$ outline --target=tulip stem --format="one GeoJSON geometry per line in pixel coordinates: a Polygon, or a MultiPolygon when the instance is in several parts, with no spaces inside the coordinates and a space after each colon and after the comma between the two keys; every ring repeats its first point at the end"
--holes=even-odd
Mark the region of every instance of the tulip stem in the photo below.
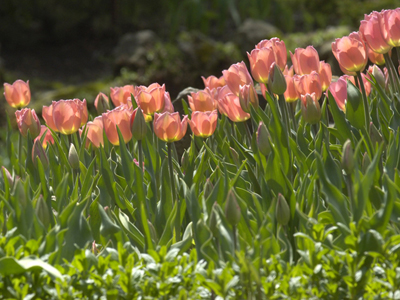
{"type": "Polygon", "coordinates": [[[168,159],[170,176],[171,186],[172,198],[175,203],[176,203],[177,207],[177,209],[175,221],[175,225],[176,241],[180,241],[180,213],[180,202],[176,194],[174,177],[174,173],[172,159],[172,149],[173,143],[168,143],[168,159]]]}
{"type": "Polygon", "coordinates": [[[393,62],[390,58],[389,56],[389,63],[392,69],[393,79],[396,85],[397,91],[398,92],[400,92],[400,84],[399,80],[398,71],[394,65],[393,62]]]}
{"type": "Polygon", "coordinates": [[[392,91],[392,97],[394,91],[397,90],[397,85],[395,85],[395,73],[393,73],[393,67],[392,69],[391,59],[387,52],[384,54],[385,62],[389,75],[390,85],[391,83],[392,88],[391,93],[392,91]]]}
{"type": "Polygon", "coordinates": [[[21,164],[22,156],[22,135],[23,134],[19,133],[18,144],[18,167],[19,175],[22,176],[22,162],[21,164]]]}
{"type": "Polygon", "coordinates": [[[237,237],[236,233],[237,235],[236,225],[232,225],[233,237],[233,241],[234,255],[237,249],[237,237]]]}
{"type": "Polygon", "coordinates": [[[350,211],[353,216],[354,216],[355,210],[355,203],[354,196],[353,185],[351,175],[346,175],[346,180],[348,192],[349,199],[350,201],[350,211]]]}
{"type": "Polygon", "coordinates": [[[139,160],[139,167],[141,171],[141,172],[143,176],[143,157],[142,144],[142,140],[138,140],[138,148],[139,156],[138,154],[139,160]]]}
{"type": "Polygon", "coordinates": [[[365,123],[366,129],[368,133],[369,124],[370,124],[369,105],[368,100],[365,89],[364,85],[360,71],[357,71],[357,75],[359,83],[361,88],[363,99],[364,105],[365,123]]]}

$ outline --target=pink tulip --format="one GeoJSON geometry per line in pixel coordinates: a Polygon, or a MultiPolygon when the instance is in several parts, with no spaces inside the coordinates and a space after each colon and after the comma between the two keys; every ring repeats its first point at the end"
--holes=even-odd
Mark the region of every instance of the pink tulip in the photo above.
{"type": "Polygon", "coordinates": [[[290,52],[293,65],[295,73],[299,75],[309,74],[313,71],[314,71],[318,72],[320,65],[319,56],[317,51],[313,46],[309,46],[304,49],[302,48],[297,48],[296,47],[294,55],[290,52]]]}
{"type": "Polygon", "coordinates": [[[382,34],[380,26],[379,13],[374,11],[370,14],[365,16],[364,20],[360,22],[361,24],[359,30],[367,45],[371,50],[377,53],[384,54],[388,52],[392,47],[387,44],[382,34]]]}
{"type": "Polygon", "coordinates": [[[96,97],[94,103],[94,105],[98,113],[101,114],[105,112],[110,109],[110,106],[109,99],[104,93],[100,92],[96,97]]]}
{"type": "Polygon", "coordinates": [[[185,115],[181,122],[181,119],[178,112],[173,113],[165,112],[161,114],[155,113],[153,126],[154,128],[154,132],[158,138],[166,142],[172,142],[176,141],[181,140],[186,133],[188,119],[185,115]]]}
{"type": "Polygon", "coordinates": [[[245,112],[241,107],[239,97],[231,92],[228,86],[218,89],[218,108],[221,113],[225,115],[234,122],[242,122],[250,118],[250,114],[245,112]]]}
{"type": "Polygon", "coordinates": [[[257,49],[268,48],[272,48],[274,55],[274,60],[277,65],[281,70],[282,71],[284,70],[287,62],[287,52],[285,43],[278,38],[277,39],[276,37],[269,40],[263,40],[258,43],[255,47],[257,49]]]}
{"type": "Polygon", "coordinates": [[[138,105],[142,108],[144,114],[150,115],[154,115],[155,112],[159,112],[163,111],[165,104],[165,85],[160,86],[158,83],[154,83],[147,87],[143,86],[136,87],[134,95],[138,105]]]}
{"type": "Polygon", "coordinates": [[[113,103],[116,107],[117,107],[123,104],[126,104],[129,97],[131,97],[131,94],[134,94],[134,89],[133,85],[126,85],[122,87],[117,87],[111,88],[110,86],[110,96],[113,103]]]}
{"type": "Polygon", "coordinates": [[[29,86],[29,79],[25,84],[25,82],[21,80],[17,80],[11,85],[7,83],[4,83],[4,95],[6,99],[6,100],[11,107],[19,109],[20,108],[27,106],[30,102],[31,98],[31,94],[29,86]]]}
{"type": "Polygon", "coordinates": [[[45,150],[47,147],[48,143],[54,144],[54,139],[49,128],[46,126],[45,125],[41,125],[41,128],[39,136],[36,137],[35,140],[41,140],[43,135],[45,135],[42,142],[42,146],[45,150]]]}
{"type": "Polygon", "coordinates": [[[174,107],[171,100],[169,92],[165,92],[164,97],[164,110],[163,108],[162,113],[164,112],[168,112],[173,113],[174,111],[174,107]]]}
{"type": "Polygon", "coordinates": [[[332,75],[331,66],[323,61],[320,61],[319,74],[321,83],[322,91],[326,91],[330,84],[332,79],[332,75]]]}
{"type": "MultiPolygon", "coordinates": [[[[366,75],[363,73],[361,73],[362,78],[363,80],[364,86],[366,93],[367,96],[369,96],[371,92],[371,83],[366,79],[366,75]]],[[[354,76],[344,75],[339,78],[341,78],[348,81],[349,80],[356,86],[354,78],[354,76]]],[[[360,90],[361,92],[361,89],[360,90]]]]}
{"type": "Polygon", "coordinates": [[[253,85],[246,85],[244,86],[240,86],[240,90],[239,99],[240,105],[243,110],[244,111],[248,113],[250,112],[250,105],[252,105],[255,109],[258,108],[259,104],[258,96],[255,89],[253,85]]]}
{"type": "Polygon", "coordinates": [[[39,120],[36,114],[34,109],[25,108],[21,110],[17,110],[15,113],[18,127],[20,132],[22,136],[26,137],[27,135],[28,129],[29,131],[31,136],[34,140],[40,133],[41,129],[41,125],[39,120]]]}
{"type": "Polygon", "coordinates": [[[379,15],[380,27],[382,35],[387,44],[393,47],[400,47],[400,7],[392,10],[383,10],[379,15]]]}
{"type": "Polygon", "coordinates": [[[227,70],[222,71],[225,80],[227,85],[232,92],[237,96],[239,95],[240,87],[240,85],[252,84],[254,82],[253,81],[250,75],[244,62],[242,60],[242,62],[235,64],[231,65],[229,69],[227,70]]]}
{"type": "Polygon", "coordinates": [[[69,135],[78,131],[79,127],[82,126],[82,122],[85,118],[87,121],[87,115],[86,100],[81,101],[78,99],[71,100],[60,100],[56,102],[53,100],[51,109],[47,107],[43,107],[43,115],[45,119],[48,126],[53,129],[51,126],[55,126],[56,130],[63,134],[69,135]],[[51,118],[53,122],[47,121],[51,118]]]}
{"type": "Polygon", "coordinates": [[[299,97],[297,93],[297,91],[295,87],[293,77],[288,75],[284,75],[286,82],[287,88],[284,94],[285,100],[288,102],[293,102],[300,98],[299,97]]]}
{"type": "Polygon", "coordinates": [[[218,116],[217,109],[212,111],[203,112],[199,111],[193,111],[191,120],[188,120],[191,129],[195,136],[198,136],[204,138],[211,136],[214,132],[216,128],[218,116]]]}
{"type": "Polygon", "coordinates": [[[321,111],[319,103],[315,93],[310,94],[301,95],[301,109],[302,115],[305,121],[311,124],[315,124],[319,122],[321,118],[321,111]]]}
{"type": "Polygon", "coordinates": [[[214,99],[214,95],[209,88],[205,88],[204,90],[201,90],[195,93],[191,93],[191,96],[188,96],[188,100],[190,107],[193,112],[196,111],[200,111],[204,112],[207,111],[211,111],[217,108],[218,103],[216,99],[214,99]]]}
{"type": "Polygon", "coordinates": [[[283,73],[284,75],[288,75],[292,77],[294,76],[294,71],[293,64],[289,69],[287,65],[286,65],[284,70],[283,73]]]}
{"type": "Polygon", "coordinates": [[[97,116],[92,122],[88,122],[86,126],[87,133],[86,136],[86,142],[85,147],[88,148],[91,143],[93,147],[98,148],[101,146],[99,145],[104,145],[103,130],[103,120],[102,116],[97,116]]]}
{"type": "Polygon", "coordinates": [[[336,102],[339,108],[344,112],[346,111],[347,91],[347,82],[343,78],[339,78],[336,82],[332,82],[330,85],[328,90],[330,91],[336,102]]]}
{"type": "Polygon", "coordinates": [[[311,94],[315,93],[316,100],[320,99],[320,98],[322,94],[322,90],[320,78],[319,74],[315,71],[312,71],[311,74],[301,75],[303,76],[296,75],[293,77],[294,83],[295,88],[297,92],[299,99],[302,95],[311,94]]]}
{"type": "Polygon", "coordinates": [[[224,77],[222,75],[219,79],[215,76],[212,75],[206,78],[202,76],[203,77],[201,77],[204,83],[205,87],[210,89],[211,90],[219,88],[217,87],[222,87],[225,85],[226,85],[224,77]]]}
{"type": "MultiPolygon", "coordinates": [[[[252,75],[257,82],[266,84],[268,81],[270,67],[275,61],[275,56],[272,46],[267,48],[255,49],[251,51],[251,54],[247,53],[250,63],[250,67],[252,75]]],[[[251,84],[249,82],[244,84],[239,85],[251,84]]],[[[231,87],[229,88],[233,91],[231,87]]]]}
{"type": "Polygon", "coordinates": [[[107,137],[110,142],[114,145],[119,146],[119,138],[117,130],[117,125],[123,137],[125,144],[131,140],[132,136],[130,122],[132,112],[127,105],[122,105],[117,107],[112,110],[102,114],[103,127],[105,131],[107,137]]]}
{"type": "MultiPolygon", "coordinates": [[[[367,46],[366,48],[367,50],[367,54],[369,59],[372,63],[377,65],[381,65],[385,64],[385,59],[383,54],[380,54],[373,51],[367,46]]],[[[390,51],[389,52],[390,54],[390,51]]]]}

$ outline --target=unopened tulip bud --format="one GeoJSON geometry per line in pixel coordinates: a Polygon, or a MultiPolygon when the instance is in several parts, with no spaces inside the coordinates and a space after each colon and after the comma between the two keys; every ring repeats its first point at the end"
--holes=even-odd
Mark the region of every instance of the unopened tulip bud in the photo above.
{"type": "Polygon", "coordinates": [[[212,183],[208,177],[204,186],[204,191],[203,195],[206,200],[211,194],[214,187],[212,183]]]}
{"type": "Polygon", "coordinates": [[[22,209],[25,209],[27,205],[28,201],[26,195],[25,189],[23,184],[20,178],[17,178],[15,182],[15,184],[13,194],[15,198],[16,198],[22,209]]]}
{"type": "Polygon", "coordinates": [[[241,216],[241,210],[239,205],[238,204],[235,194],[231,189],[228,193],[228,194],[225,206],[225,216],[229,224],[233,226],[237,225],[239,223],[241,216]]]}
{"type": "Polygon", "coordinates": [[[315,99],[315,93],[312,93],[312,95],[308,94],[304,95],[301,95],[302,113],[302,115],[305,121],[311,124],[315,124],[319,122],[321,118],[321,109],[318,100],[315,99]]]}
{"type": "Polygon", "coordinates": [[[41,222],[45,227],[47,229],[50,223],[50,217],[48,205],[46,203],[42,195],[40,195],[36,203],[35,211],[37,216],[41,222]]]}
{"type": "Polygon", "coordinates": [[[92,244],[92,252],[95,256],[96,255],[98,254],[98,250],[95,240],[94,240],[92,244]]]}
{"type": "Polygon", "coordinates": [[[110,109],[110,107],[109,98],[103,93],[99,93],[96,98],[94,104],[96,108],[98,114],[100,115],[103,113],[104,113],[110,109]]]}
{"type": "Polygon", "coordinates": [[[214,236],[217,236],[218,232],[217,223],[217,214],[216,207],[219,205],[217,204],[219,203],[215,202],[212,208],[209,218],[209,227],[214,236]]]}
{"type": "Polygon", "coordinates": [[[240,86],[239,100],[242,110],[248,113],[250,112],[250,105],[252,105],[255,109],[258,108],[259,104],[258,96],[255,89],[253,84],[249,84],[249,85],[240,86]]]}
{"type": "Polygon", "coordinates": [[[266,127],[262,121],[260,121],[259,126],[257,132],[257,144],[259,152],[263,154],[264,156],[268,156],[270,154],[271,150],[271,146],[270,135],[267,128],[266,127]]]}
{"type": "Polygon", "coordinates": [[[148,220],[147,219],[149,228],[151,238],[154,243],[158,243],[158,238],[157,233],[152,223],[148,220]]]}
{"type": "Polygon", "coordinates": [[[385,76],[380,68],[376,65],[375,64],[372,68],[372,74],[376,80],[378,84],[383,88],[381,89],[385,89],[385,76]]]}
{"type": "Polygon", "coordinates": [[[365,174],[371,162],[371,161],[367,152],[365,152],[363,156],[362,163],[362,173],[365,174]]]}
{"type": "Polygon", "coordinates": [[[8,180],[10,187],[12,187],[14,182],[14,181],[11,174],[10,173],[3,165],[2,168],[3,171],[2,175],[3,173],[3,177],[5,173],[5,177],[2,179],[7,180],[8,180]]]}
{"type": "Polygon", "coordinates": [[[279,193],[278,195],[276,207],[276,212],[275,210],[277,222],[283,226],[287,225],[290,219],[290,209],[286,200],[283,195],[279,193]]]}
{"type": "Polygon", "coordinates": [[[346,173],[348,175],[352,174],[354,170],[354,154],[350,140],[348,140],[344,143],[343,147],[341,163],[343,169],[346,173]]]}
{"type": "Polygon", "coordinates": [[[68,156],[68,160],[70,164],[72,169],[75,170],[79,170],[80,168],[80,163],[79,156],[73,143],[72,145],[71,143],[68,156]]]}
{"type": "Polygon", "coordinates": [[[181,166],[183,171],[186,171],[187,168],[189,163],[189,157],[188,150],[185,150],[183,154],[181,160],[181,166]]]}
{"type": "Polygon", "coordinates": [[[285,93],[287,86],[285,77],[280,68],[277,66],[275,62],[271,65],[268,79],[267,86],[269,91],[275,94],[281,95],[285,93]]]}
{"type": "Polygon", "coordinates": [[[35,140],[32,151],[32,160],[36,168],[37,166],[37,160],[38,158],[41,162],[43,166],[44,170],[46,170],[47,169],[49,165],[49,161],[47,156],[41,143],[39,139],[38,139],[36,140],[35,140]]]}
{"type": "Polygon", "coordinates": [[[132,136],[137,140],[141,140],[146,136],[147,130],[147,125],[142,110],[138,107],[132,115],[133,121],[131,121],[132,127],[132,136]]]}
{"type": "Polygon", "coordinates": [[[378,130],[372,122],[370,123],[369,132],[370,138],[373,145],[374,147],[376,143],[381,144],[383,142],[383,138],[379,131],[378,130]]]}
{"type": "Polygon", "coordinates": [[[239,156],[239,155],[235,149],[231,147],[230,148],[230,152],[234,162],[236,165],[240,165],[239,156]]]}

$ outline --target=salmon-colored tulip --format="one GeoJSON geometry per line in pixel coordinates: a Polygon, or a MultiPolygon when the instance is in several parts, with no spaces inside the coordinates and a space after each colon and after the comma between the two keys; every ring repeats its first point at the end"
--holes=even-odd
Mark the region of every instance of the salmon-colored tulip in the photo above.
{"type": "Polygon", "coordinates": [[[134,89],[133,85],[126,85],[122,87],[117,87],[111,88],[110,86],[110,96],[113,103],[116,107],[117,107],[123,104],[126,104],[129,97],[131,97],[131,94],[134,94],[134,89]]]}
{"type": "Polygon", "coordinates": [[[43,107],[42,114],[48,126],[54,130],[52,127],[53,126],[57,129],[55,130],[63,134],[71,134],[76,132],[82,124],[85,124],[87,119],[87,114],[86,100],[81,101],[78,99],[71,100],[65,100],[53,101],[51,106],[47,107],[43,107]]]}
{"type": "Polygon", "coordinates": [[[315,71],[314,71],[310,73],[312,74],[306,74],[301,76],[297,75],[294,75],[293,79],[295,88],[298,94],[298,99],[302,95],[311,94],[315,93],[316,100],[320,99],[320,98],[322,94],[322,90],[320,78],[319,74],[315,71]]]}
{"type": "MultiPolygon", "coordinates": [[[[272,47],[267,47],[269,48],[253,49],[250,54],[247,53],[250,64],[250,67],[252,75],[257,82],[267,84],[268,80],[269,73],[270,67],[275,61],[275,54],[272,47]]],[[[249,84],[251,83],[239,84],[242,85],[249,84]]]]}
{"type": "Polygon", "coordinates": [[[400,47],[400,7],[392,10],[383,10],[379,15],[380,27],[382,35],[387,44],[393,47],[400,47]]]}
{"type": "Polygon", "coordinates": [[[16,111],[15,113],[18,127],[20,132],[22,136],[26,137],[27,135],[28,130],[29,130],[31,137],[34,139],[40,134],[41,126],[40,122],[36,114],[34,109],[24,108],[24,109],[16,111]]]}
{"type": "Polygon", "coordinates": [[[287,87],[286,90],[284,94],[285,100],[288,102],[293,102],[300,98],[299,97],[296,90],[294,83],[293,76],[285,75],[284,75],[286,82],[287,87]]]}
{"type": "Polygon", "coordinates": [[[291,57],[295,73],[299,75],[309,74],[313,71],[318,72],[320,66],[320,62],[318,52],[313,46],[309,46],[305,48],[296,48],[294,54],[290,52],[291,57]]]}
{"type": "Polygon", "coordinates": [[[96,97],[94,103],[94,105],[98,113],[101,114],[105,112],[110,109],[110,107],[109,98],[104,93],[100,92],[96,97]]]}
{"type": "Polygon", "coordinates": [[[385,76],[381,69],[376,65],[372,65],[374,66],[369,66],[366,76],[367,78],[371,79],[371,75],[372,75],[380,86],[384,89],[385,89],[385,76]]]}
{"type": "Polygon", "coordinates": [[[211,111],[217,108],[218,103],[216,99],[214,99],[214,95],[210,89],[208,88],[203,89],[205,90],[201,90],[195,93],[191,93],[191,96],[188,96],[188,100],[190,107],[192,111],[200,111],[204,112],[207,111],[211,111]]]}
{"type": "Polygon", "coordinates": [[[329,87],[329,91],[332,95],[335,100],[338,107],[344,112],[346,111],[347,91],[347,82],[343,78],[339,78],[336,82],[332,82],[329,87]]]}
{"type": "Polygon", "coordinates": [[[245,85],[240,87],[239,102],[241,107],[245,112],[249,113],[251,108],[250,107],[251,104],[255,109],[258,108],[259,104],[258,96],[255,89],[253,85],[245,85]]]}
{"type": "Polygon", "coordinates": [[[284,71],[283,69],[283,74],[286,75],[288,75],[292,77],[294,76],[294,71],[293,64],[289,69],[287,65],[286,64],[284,71]]]}
{"type": "MultiPolygon", "coordinates": [[[[97,116],[92,122],[88,122],[86,125],[86,132],[87,130],[86,138],[86,142],[85,147],[88,149],[91,143],[93,147],[98,148],[101,146],[99,145],[104,145],[103,130],[103,120],[102,116],[97,116]]],[[[82,131],[80,130],[80,131],[82,135],[82,131]]]]}
{"type": "MultiPolygon", "coordinates": [[[[363,73],[361,73],[362,79],[364,84],[365,92],[366,90],[366,95],[369,96],[371,92],[371,84],[367,79],[366,75],[363,73]]],[[[344,75],[339,78],[341,78],[347,81],[349,80],[356,86],[354,78],[354,76],[344,75]]],[[[360,90],[361,92],[361,87],[360,90]]]]}
{"type": "Polygon", "coordinates": [[[319,103],[315,93],[310,94],[301,95],[301,107],[302,115],[305,121],[311,124],[315,124],[319,122],[321,118],[321,111],[319,103]]]}
{"type": "Polygon", "coordinates": [[[388,52],[392,47],[388,44],[386,42],[382,34],[380,26],[379,13],[374,11],[370,14],[365,16],[364,20],[361,21],[359,31],[364,39],[368,47],[373,51],[377,53],[384,54],[388,52]]]}
{"type": "Polygon", "coordinates": [[[242,60],[242,62],[235,64],[231,65],[229,69],[227,70],[222,71],[225,81],[230,90],[237,96],[239,95],[240,87],[240,85],[252,84],[254,82],[253,81],[250,75],[244,62],[242,60]]]}
{"type": "Polygon", "coordinates": [[[39,139],[40,140],[41,140],[43,135],[45,135],[42,142],[42,146],[45,150],[48,144],[49,143],[54,144],[54,139],[49,128],[47,126],[43,125],[41,125],[41,128],[39,136],[35,138],[35,141],[39,139]]]}
{"type": "Polygon", "coordinates": [[[339,63],[342,69],[349,72],[356,72],[364,70],[368,60],[368,57],[366,52],[366,48],[363,42],[357,32],[354,32],[348,36],[343,37],[339,39],[332,43],[332,50],[335,57],[339,63]]]}
{"type": "Polygon", "coordinates": [[[134,95],[138,105],[142,108],[143,112],[148,115],[152,115],[156,112],[160,112],[163,111],[165,104],[165,85],[160,86],[158,83],[154,83],[147,87],[143,86],[136,87],[134,95]]]}
{"type": "MultiPolygon", "coordinates": [[[[379,65],[384,65],[385,63],[385,59],[383,54],[380,54],[373,51],[367,46],[366,45],[367,53],[368,57],[370,61],[374,64],[379,65]]],[[[390,54],[390,51],[389,52],[390,54]]]]}
{"type": "Polygon", "coordinates": [[[4,95],[6,99],[6,100],[11,107],[19,109],[28,105],[31,99],[31,94],[29,86],[29,79],[25,84],[25,82],[21,80],[17,80],[11,85],[7,83],[4,83],[4,95]]]}
{"type": "Polygon", "coordinates": [[[114,145],[119,146],[119,138],[117,128],[118,127],[124,139],[125,144],[130,141],[132,137],[130,122],[131,117],[132,113],[131,109],[129,109],[127,105],[122,105],[117,107],[112,110],[102,114],[103,126],[107,137],[110,142],[114,145]]]}
{"type": "Polygon", "coordinates": [[[79,107],[81,111],[81,122],[80,126],[82,126],[87,123],[88,119],[88,113],[86,100],[84,98],[82,101],[78,99],[73,99],[73,100],[79,107]]]}
{"type": "Polygon", "coordinates": [[[272,48],[273,52],[274,52],[275,62],[282,72],[285,68],[287,61],[287,52],[285,43],[278,38],[274,37],[269,40],[263,40],[258,43],[255,47],[257,49],[268,48],[272,48]]]}
{"type": "Polygon", "coordinates": [[[228,86],[218,89],[218,108],[221,114],[225,115],[234,122],[241,122],[245,121],[250,118],[250,114],[245,112],[241,107],[239,97],[231,92],[228,86]]]}
{"type": "Polygon", "coordinates": [[[322,91],[326,91],[330,84],[332,79],[332,73],[330,64],[326,63],[324,62],[326,61],[320,61],[320,63],[319,74],[321,83],[322,91]]]}
{"type": "Polygon", "coordinates": [[[201,77],[204,83],[205,87],[210,89],[211,90],[219,88],[217,87],[222,87],[226,85],[226,83],[224,78],[222,75],[219,79],[218,77],[212,75],[206,78],[202,76],[201,77]]]}
{"type": "Polygon", "coordinates": [[[189,124],[194,135],[197,136],[204,138],[211,136],[214,132],[216,128],[218,116],[218,113],[216,109],[212,111],[203,112],[199,111],[194,111],[192,114],[191,120],[188,120],[189,124]]]}
{"type": "Polygon", "coordinates": [[[158,138],[166,142],[172,142],[176,141],[181,140],[186,133],[187,127],[188,117],[186,116],[183,117],[182,122],[178,112],[173,113],[165,112],[161,114],[155,113],[153,126],[154,128],[154,132],[158,138]]]}
{"type": "Polygon", "coordinates": [[[164,97],[164,107],[162,111],[162,113],[164,112],[168,112],[173,113],[174,111],[174,107],[171,100],[169,92],[165,92],[164,97]]]}

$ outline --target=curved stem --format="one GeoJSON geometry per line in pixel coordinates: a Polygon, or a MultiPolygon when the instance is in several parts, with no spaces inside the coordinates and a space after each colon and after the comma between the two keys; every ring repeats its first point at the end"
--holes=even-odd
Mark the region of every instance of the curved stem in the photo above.
{"type": "Polygon", "coordinates": [[[175,188],[174,173],[173,169],[172,156],[172,148],[173,144],[172,143],[168,143],[168,159],[170,176],[171,188],[172,198],[175,203],[176,203],[177,207],[177,214],[175,220],[175,226],[176,240],[179,241],[180,239],[180,225],[181,227],[180,220],[180,202],[177,196],[175,188]]]}
{"type": "Polygon", "coordinates": [[[139,160],[139,167],[142,173],[143,176],[143,157],[142,144],[142,140],[138,140],[138,148],[139,156],[138,154],[139,160]]]}
{"type": "Polygon", "coordinates": [[[22,153],[22,135],[23,134],[19,133],[18,144],[18,171],[20,176],[22,176],[22,169],[21,165],[22,153]]]}
{"type": "Polygon", "coordinates": [[[363,99],[364,105],[365,123],[366,129],[368,133],[369,124],[370,124],[369,105],[368,100],[365,89],[361,74],[358,70],[357,74],[358,80],[361,88],[363,99]]]}
{"type": "MultiPolygon", "coordinates": [[[[384,54],[385,62],[389,75],[389,78],[392,89],[391,91],[392,93],[394,92],[396,88],[394,80],[394,76],[393,71],[391,65],[391,59],[387,52],[384,54]]],[[[393,94],[392,95],[393,97],[393,94]]]]}

